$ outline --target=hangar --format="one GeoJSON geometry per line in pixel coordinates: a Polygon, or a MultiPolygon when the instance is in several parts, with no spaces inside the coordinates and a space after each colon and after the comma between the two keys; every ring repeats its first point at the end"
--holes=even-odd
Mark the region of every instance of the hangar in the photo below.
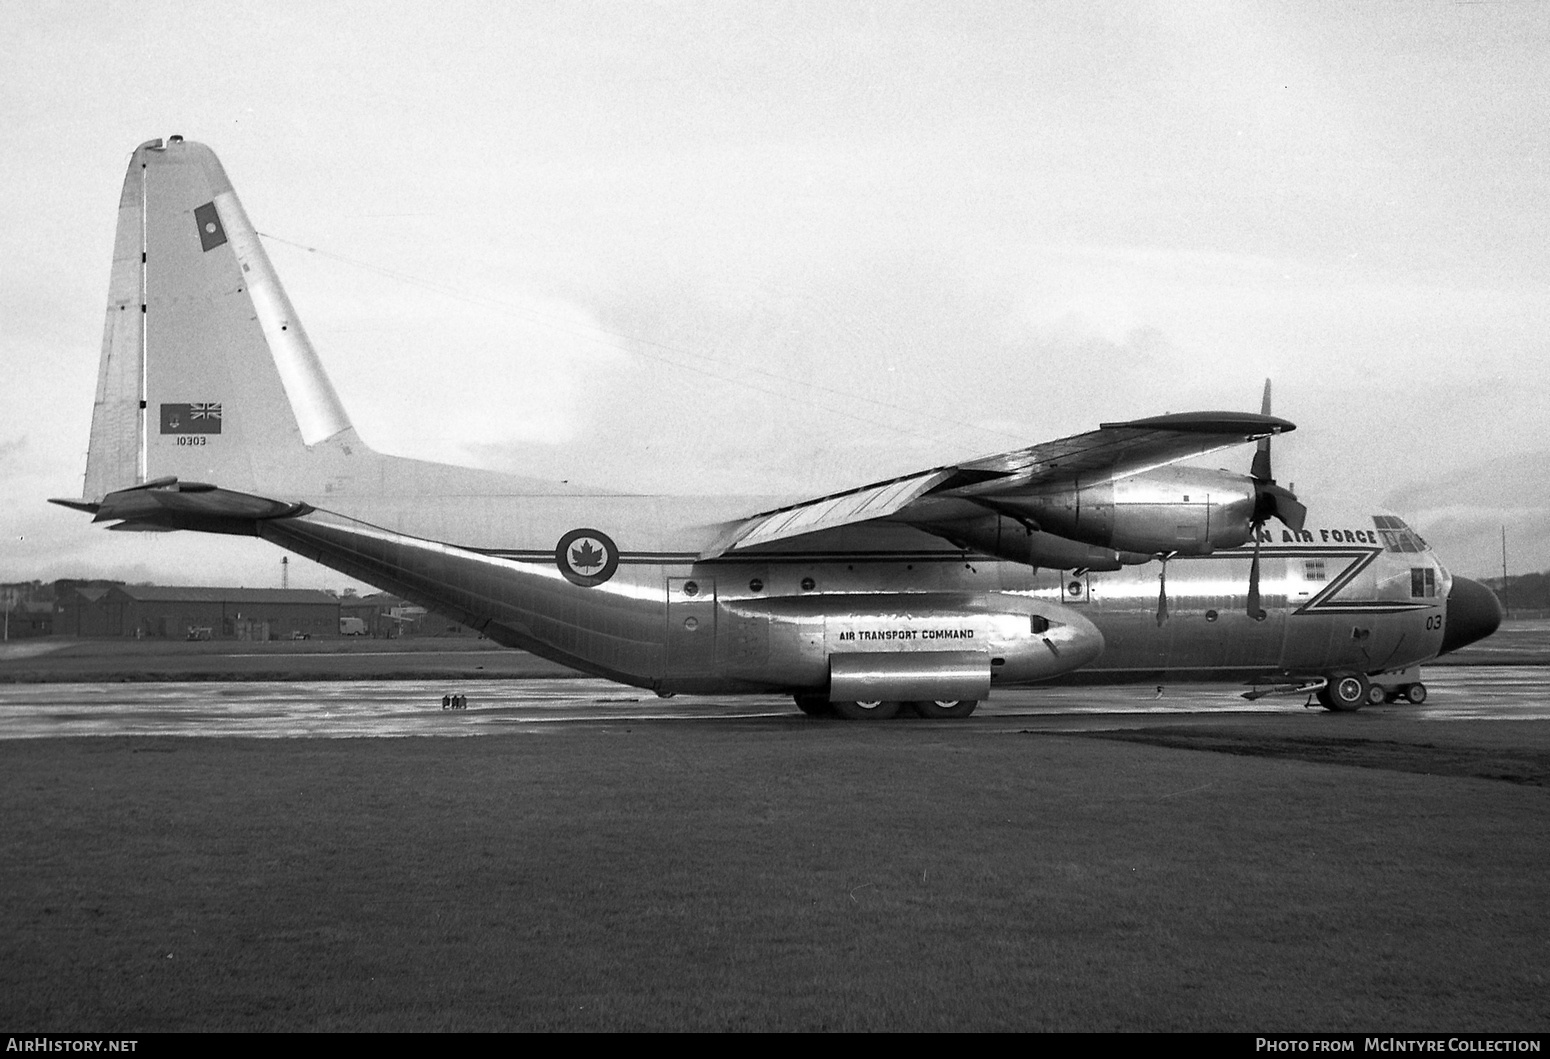
{"type": "Polygon", "coordinates": [[[61,595],[55,633],[85,637],[122,637],[144,639],[216,639],[257,641],[310,638],[335,638],[339,636],[340,601],[331,594],[319,590],[212,587],[115,585],[105,590],[98,588],[77,589],[61,595]]]}

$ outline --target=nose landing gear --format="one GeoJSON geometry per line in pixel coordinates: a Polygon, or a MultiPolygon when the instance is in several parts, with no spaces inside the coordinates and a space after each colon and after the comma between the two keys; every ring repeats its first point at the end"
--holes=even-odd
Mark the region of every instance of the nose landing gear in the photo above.
{"type": "Polygon", "coordinates": [[[1372,684],[1368,700],[1370,704],[1393,703],[1402,701],[1417,705],[1423,704],[1427,700],[1428,691],[1424,683],[1414,682],[1390,685],[1372,684]]]}
{"type": "Polygon", "coordinates": [[[1354,712],[1368,703],[1371,686],[1366,674],[1345,672],[1332,674],[1325,686],[1316,692],[1317,699],[1325,709],[1335,712],[1354,712]]]}

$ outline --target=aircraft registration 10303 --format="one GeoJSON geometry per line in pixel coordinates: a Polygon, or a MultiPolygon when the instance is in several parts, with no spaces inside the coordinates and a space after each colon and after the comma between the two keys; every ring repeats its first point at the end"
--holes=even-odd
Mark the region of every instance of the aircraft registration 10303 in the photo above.
{"type": "Polygon", "coordinates": [[[642,498],[376,453],[358,437],[220,163],[210,148],[175,137],[136,148],[122,190],[83,499],[58,500],[120,530],[186,530],[256,536],[476,628],[495,641],[656,693],[789,693],[805,713],[889,717],[906,704],[924,717],[965,717],[999,685],[1047,681],[1126,682],[1227,681],[1267,690],[1315,692],[1328,709],[1351,710],[1386,697],[1424,698],[1419,665],[1495,631],[1501,607],[1485,586],[1451,574],[1397,515],[1367,511],[1317,518],[1271,474],[1270,439],[1294,426],[1270,414],[1268,383],[1261,413],[1199,412],[1104,424],[1090,432],[759,511],[745,498],[642,498]],[[1182,461],[1238,444],[1257,444],[1249,475],[1182,465],[1182,461]]]}

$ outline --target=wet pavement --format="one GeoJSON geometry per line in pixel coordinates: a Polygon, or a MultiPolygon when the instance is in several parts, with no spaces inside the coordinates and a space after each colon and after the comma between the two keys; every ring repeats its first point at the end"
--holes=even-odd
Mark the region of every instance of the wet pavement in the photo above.
{"type": "MultiPolygon", "coordinates": [[[[0,685],[0,739],[70,736],[151,735],[348,738],[353,737],[471,736],[518,732],[541,733],[562,725],[605,722],[835,724],[804,718],[785,696],[659,698],[650,693],[588,678],[436,682],[393,680],[28,684],[0,685]],[[443,709],[442,697],[455,692],[467,698],[467,709],[443,709]]],[[[1317,706],[1304,710],[1305,696],[1274,696],[1251,703],[1238,697],[1238,685],[1168,685],[1159,699],[1153,686],[1000,689],[967,721],[899,720],[900,724],[971,726],[989,732],[1035,728],[1047,730],[1137,727],[1202,719],[1323,713],[1317,706]]],[[[1402,703],[1363,708],[1359,716],[1409,720],[1550,720],[1550,669],[1531,666],[1449,666],[1427,671],[1428,702],[1419,706],[1402,703]]]]}

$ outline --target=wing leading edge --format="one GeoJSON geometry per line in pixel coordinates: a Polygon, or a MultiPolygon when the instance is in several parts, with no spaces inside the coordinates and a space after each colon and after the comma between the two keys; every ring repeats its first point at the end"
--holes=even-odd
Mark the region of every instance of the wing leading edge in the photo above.
{"type": "Polygon", "coordinates": [[[760,513],[731,526],[699,558],[707,559],[802,535],[897,515],[926,497],[989,498],[1031,487],[1082,479],[1084,483],[1110,481],[1296,429],[1293,423],[1270,415],[1232,412],[1202,412],[1166,415],[1119,423],[1102,424],[1094,431],[873,484],[760,513]]]}

